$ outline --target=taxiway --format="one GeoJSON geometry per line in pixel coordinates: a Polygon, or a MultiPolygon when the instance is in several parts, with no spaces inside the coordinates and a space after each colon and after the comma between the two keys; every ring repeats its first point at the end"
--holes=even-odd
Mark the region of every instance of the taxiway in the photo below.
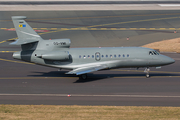
{"type": "Polygon", "coordinates": [[[104,105],[139,106],[180,106],[179,102],[180,98],[179,94],[180,90],[179,85],[180,71],[179,73],[180,63],[180,55],[176,53],[162,53],[175,59],[175,63],[171,65],[162,67],[161,69],[152,68],[150,73],[151,78],[145,78],[144,69],[137,70],[133,69],[120,69],[101,71],[88,74],[89,79],[85,81],[79,80],[79,78],[73,75],[65,75],[65,70],[59,71],[54,68],[50,68],[20,61],[14,60],[12,57],[12,52],[20,50],[20,46],[10,46],[9,43],[18,36],[13,29],[13,25],[11,20],[11,16],[20,15],[24,15],[28,17],[27,22],[36,30],[50,30],[38,33],[45,39],[70,38],[72,43],[71,47],[102,47],[141,46],[148,43],[162,40],[180,37],[180,32],[174,33],[174,30],[180,28],[180,11],[151,11],[63,11],[59,11],[50,12],[46,11],[42,12],[0,12],[0,60],[1,69],[0,70],[0,104],[41,104],[64,105],[104,105]],[[120,30],[120,28],[126,28],[132,30],[120,30]],[[88,28],[92,30],[82,29],[79,28],[88,28]],[[66,96],[70,93],[71,97],[66,96]],[[149,28],[153,28],[155,29],[147,30],[149,28]],[[126,40],[128,36],[130,40],[126,40]]]}

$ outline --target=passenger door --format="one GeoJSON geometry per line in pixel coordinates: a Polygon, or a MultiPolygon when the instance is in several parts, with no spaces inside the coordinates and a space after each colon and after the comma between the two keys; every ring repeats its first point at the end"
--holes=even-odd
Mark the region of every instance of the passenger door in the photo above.
{"type": "Polygon", "coordinates": [[[95,59],[96,61],[100,61],[101,57],[99,52],[96,52],[95,55],[95,59]]]}

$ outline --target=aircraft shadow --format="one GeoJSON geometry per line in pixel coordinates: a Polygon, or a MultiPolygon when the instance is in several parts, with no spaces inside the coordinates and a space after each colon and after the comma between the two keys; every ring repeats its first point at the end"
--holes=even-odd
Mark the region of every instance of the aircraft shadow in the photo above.
{"type": "MultiPolygon", "coordinates": [[[[131,73],[132,74],[126,73],[128,74],[104,74],[106,75],[98,74],[93,75],[95,74],[90,75],[92,74],[88,74],[88,79],[84,80],[79,79],[73,83],[80,83],[91,82],[99,80],[103,80],[104,79],[118,77],[119,79],[123,78],[121,79],[128,78],[132,79],[139,78],[144,78],[142,77],[146,78],[145,74],[143,73],[133,73],[135,74],[131,73]]],[[[154,73],[150,74],[150,78],[153,77],[157,77],[161,78],[161,77],[176,76],[180,76],[179,74],[167,74],[163,73],[165,74],[157,74],[159,73],[154,74],[156,73],[152,74],[154,73]]],[[[147,79],[149,79],[148,77],[147,79]]]]}
{"type": "MultiPolygon", "coordinates": [[[[104,79],[118,77],[119,79],[124,78],[122,79],[127,78],[136,78],[140,77],[144,78],[142,77],[146,78],[145,75],[145,73],[127,73],[129,72],[125,73],[124,72],[121,74],[122,73],[118,74],[96,74],[90,73],[86,74],[88,75],[88,78],[85,80],[84,80],[77,78],[79,79],[74,82],[75,83],[80,83],[91,82],[99,80],[103,80],[104,79]]],[[[29,75],[27,76],[36,77],[77,77],[76,75],[70,75],[64,74],[68,71],[53,71],[49,72],[30,72],[35,74],[37,75],[29,75]]],[[[160,77],[175,76],[180,76],[180,74],[163,73],[150,73],[150,76],[153,77],[160,77]]]]}
{"type": "Polygon", "coordinates": [[[78,76],[71,74],[73,75],[70,75],[64,74],[68,71],[58,71],[44,72],[36,72],[32,71],[34,72],[30,72],[35,74],[37,75],[29,75],[27,76],[36,77],[76,77],[78,76]]]}

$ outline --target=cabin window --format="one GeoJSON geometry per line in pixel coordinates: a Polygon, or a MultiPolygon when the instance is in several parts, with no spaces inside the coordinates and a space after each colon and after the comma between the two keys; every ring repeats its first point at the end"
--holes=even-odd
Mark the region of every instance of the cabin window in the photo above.
{"type": "Polygon", "coordinates": [[[121,57],[120,53],[118,56],[119,57],[121,57]]]}
{"type": "Polygon", "coordinates": [[[106,55],[106,58],[108,58],[108,55],[106,55]]]}
{"type": "Polygon", "coordinates": [[[129,57],[129,54],[127,54],[127,57],[129,57]]]}
{"type": "Polygon", "coordinates": [[[110,55],[110,58],[112,58],[112,55],[110,55]]]}
{"type": "Polygon", "coordinates": [[[79,58],[81,58],[81,55],[79,55],[79,58]]]}
{"type": "Polygon", "coordinates": [[[84,54],[83,58],[85,59],[86,57],[84,54]]]}
{"type": "Polygon", "coordinates": [[[94,55],[92,55],[92,58],[94,58],[94,55]]]}
{"type": "Polygon", "coordinates": [[[113,56],[116,58],[116,55],[113,56]]]}
{"type": "Polygon", "coordinates": [[[88,58],[90,58],[90,55],[88,55],[88,58]]]}
{"type": "Polygon", "coordinates": [[[124,53],[123,56],[124,57],[125,57],[124,53]]]}
{"type": "Polygon", "coordinates": [[[102,59],[104,56],[105,55],[102,55],[102,59]]]}

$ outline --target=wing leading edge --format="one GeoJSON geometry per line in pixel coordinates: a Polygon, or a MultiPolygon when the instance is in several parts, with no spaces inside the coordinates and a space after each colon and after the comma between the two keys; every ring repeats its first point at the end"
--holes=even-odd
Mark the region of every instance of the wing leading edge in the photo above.
{"type": "Polygon", "coordinates": [[[108,67],[108,66],[104,64],[105,65],[88,66],[88,67],[77,68],[65,74],[74,74],[79,75],[92,72],[100,70],[107,69],[108,67]]]}

